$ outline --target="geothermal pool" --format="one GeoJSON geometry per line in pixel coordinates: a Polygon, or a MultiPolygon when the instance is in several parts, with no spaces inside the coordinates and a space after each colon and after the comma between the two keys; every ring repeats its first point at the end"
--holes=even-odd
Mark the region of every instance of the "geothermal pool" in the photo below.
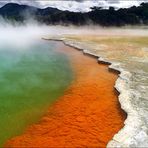
{"type": "Polygon", "coordinates": [[[54,49],[58,48],[56,44],[51,42],[50,44],[45,41],[39,40],[35,40],[27,46],[14,46],[6,44],[0,46],[0,146],[2,146],[6,140],[22,133],[26,127],[38,121],[41,117],[47,111],[47,107],[53,102],[60,96],[62,95],[64,91],[72,81],[73,74],[70,66],[68,57],[63,53],[58,52],[54,49]]]}
{"type": "Polygon", "coordinates": [[[0,103],[1,131],[0,143],[5,142],[5,147],[18,147],[22,146],[26,147],[35,146],[40,147],[45,146],[77,147],[84,146],[91,147],[122,146],[120,147],[140,146],[147,145],[147,97],[148,93],[147,88],[147,62],[148,52],[147,35],[143,36],[146,30],[140,31],[133,29],[132,32],[128,30],[123,30],[119,32],[115,30],[105,30],[105,34],[93,35],[69,36],[70,35],[59,36],[60,32],[57,29],[52,32],[58,35],[55,39],[62,39],[68,45],[85,50],[83,51],[99,56],[99,60],[114,63],[111,67],[122,72],[119,76],[117,74],[108,72],[108,68],[106,65],[98,64],[96,59],[83,55],[82,52],[75,50],[66,46],[60,45],[54,42],[32,41],[31,37],[42,37],[46,34],[48,36],[53,35],[46,30],[50,29],[40,27],[35,30],[33,25],[33,29],[27,28],[12,28],[12,33],[5,27],[0,30],[2,34],[7,32],[8,34],[0,44],[1,49],[0,52],[0,81],[1,85],[0,94],[0,103]],[[11,44],[15,43],[16,46],[8,46],[8,37],[10,33],[11,44]],[[115,92],[114,85],[121,94],[119,95],[115,92]],[[128,113],[127,119],[121,107],[128,113]],[[2,42],[5,46],[1,46],[2,42]],[[49,75],[54,76],[49,78],[49,75]],[[119,100],[121,104],[120,108],[119,100]]]}
{"type": "MultiPolygon", "coordinates": [[[[47,112],[43,116],[40,121],[26,128],[23,134],[17,136],[10,139],[5,143],[5,147],[32,147],[30,146],[39,147],[102,147],[106,147],[107,143],[111,140],[115,133],[116,133],[123,127],[126,116],[120,107],[118,100],[118,95],[114,88],[115,82],[118,77],[116,73],[108,71],[108,66],[103,64],[98,64],[97,59],[93,57],[88,56],[77,50],[64,45],[63,43],[59,43],[55,44],[61,47],[57,50],[61,56],[61,54],[66,55],[69,59],[71,68],[73,69],[73,80],[62,96],[58,98],[56,102],[49,107],[47,112]]],[[[44,82],[47,84],[52,82],[44,82]]],[[[51,43],[47,41],[47,43],[51,43]]]]}

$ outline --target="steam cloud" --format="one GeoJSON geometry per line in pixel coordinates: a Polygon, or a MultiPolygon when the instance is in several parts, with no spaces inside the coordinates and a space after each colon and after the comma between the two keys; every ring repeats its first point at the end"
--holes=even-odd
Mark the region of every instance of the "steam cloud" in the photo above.
{"type": "Polygon", "coordinates": [[[93,25],[88,26],[78,27],[70,26],[66,27],[62,26],[48,26],[44,24],[41,24],[34,20],[32,20],[30,19],[23,24],[21,24],[14,22],[13,23],[7,20],[0,17],[0,46],[5,45],[21,46],[20,47],[26,46],[30,44],[36,39],[40,39],[43,37],[54,36],[58,35],[71,34],[78,34],[83,35],[81,34],[90,35],[135,35],[148,36],[148,30],[144,28],[133,28],[132,26],[132,29],[118,28],[103,28],[96,26],[91,26],[93,25]]]}

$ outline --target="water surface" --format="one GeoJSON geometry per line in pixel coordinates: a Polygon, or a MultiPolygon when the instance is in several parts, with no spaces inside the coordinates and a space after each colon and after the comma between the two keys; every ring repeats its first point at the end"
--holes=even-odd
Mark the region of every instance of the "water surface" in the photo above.
{"type": "Polygon", "coordinates": [[[98,64],[97,59],[86,55],[81,52],[70,47],[66,46],[63,43],[60,47],[60,51],[68,56],[71,62],[71,66],[73,67],[74,75],[75,76],[72,84],[68,88],[65,92],[56,103],[49,108],[47,114],[43,116],[39,123],[33,125],[27,128],[26,132],[16,137],[11,138],[5,143],[5,147],[47,147],[51,146],[55,148],[59,147],[67,147],[71,148],[76,147],[105,147],[110,139],[112,139],[113,135],[117,132],[123,127],[125,118],[126,117],[124,113],[121,109],[118,100],[117,94],[114,88],[115,82],[118,76],[114,73],[109,72],[107,66],[102,64],[98,64]]]}

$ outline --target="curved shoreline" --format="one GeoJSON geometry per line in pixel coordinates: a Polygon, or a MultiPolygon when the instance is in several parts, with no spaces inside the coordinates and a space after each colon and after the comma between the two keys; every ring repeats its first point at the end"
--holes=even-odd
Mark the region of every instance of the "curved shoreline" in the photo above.
{"type": "Polygon", "coordinates": [[[66,45],[77,49],[82,50],[83,53],[88,54],[97,58],[98,58],[98,61],[103,62],[106,64],[109,64],[109,69],[113,70],[120,73],[115,85],[116,86],[114,86],[119,93],[119,97],[118,97],[121,107],[127,114],[127,118],[124,123],[124,127],[117,133],[114,136],[112,140],[108,142],[107,147],[134,147],[138,146],[140,147],[144,146],[148,146],[148,136],[146,132],[145,133],[145,128],[146,128],[139,116],[137,111],[136,110],[132,105],[132,104],[131,100],[135,98],[133,97],[136,97],[136,93],[135,95],[131,92],[130,91],[130,80],[132,76],[132,74],[128,71],[121,67],[121,64],[118,62],[113,62],[109,60],[103,58],[97,54],[90,52],[89,48],[85,49],[81,43],[73,40],[73,41],[63,38],[56,37],[56,38],[45,39],[48,40],[61,41],[66,45]],[[143,126],[143,130],[141,132],[141,130],[143,126]]]}
{"type": "MultiPolygon", "coordinates": [[[[116,81],[115,87],[119,93],[119,102],[121,106],[122,109],[126,112],[128,116],[127,117],[128,119],[129,115],[128,109],[126,109],[126,105],[121,102],[123,102],[125,101],[123,100],[125,99],[121,97],[123,96],[121,95],[124,94],[123,89],[120,88],[120,85],[124,85],[121,83],[127,83],[124,81],[122,82],[122,81],[124,78],[124,70],[116,66],[119,64],[115,63],[113,65],[113,63],[100,57],[99,56],[89,52],[89,51],[84,49],[80,47],[75,44],[61,40],[64,44],[71,47],[76,48],[80,50],[82,50],[83,53],[88,54],[97,58],[98,58],[99,63],[100,62],[104,62],[102,63],[109,65],[108,68],[112,70],[115,70],[118,74],[118,72],[120,73],[118,79],[116,81]]],[[[117,133],[117,135],[115,134],[112,140],[108,143],[107,147],[112,147],[123,146],[121,143],[121,146],[119,141],[118,143],[118,139],[114,139],[116,135],[117,136],[122,137],[122,133],[117,133]]],[[[124,126],[120,131],[124,129],[126,127],[124,126]]],[[[125,121],[126,122],[127,119],[125,121]]]]}
{"type": "Polygon", "coordinates": [[[119,76],[117,80],[116,81],[115,87],[119,93],[119,102],[121,106],[121,107],[127,114],[127,118],[124,123],[125,123],[125,126],[119,131],[120,133],[115,134],[112,140],[110,141],[109,142],[107,146],[108,147],[127,146],[128,145],[122,145],[122,142],[121,144],[118,138],[119,136],[119,138],[124,136],[124,132],[123,130],[127,127],[124,127],[129,125],[126,122],[126,120],[128,120],[130,112],[128,109],[127,107],[126,109],[126,104],[124,104],[124,100],[128,98],[126,95],[127,93],[127,96],[129,92],[125,92],[128,90],[124,89],[125,86],[127,88],[126,84],[127,84],[129,78],[130,80],[130,73],[126,72],[121,68],[120,68],[118,63],[113,63],[109,61],[104,59],[96,54],[96,55],[90,52],[86,49],[86,50],[82,48],[76,44],[73,43],[68,41],[68,42],[64,40],[60,40],[58,41],[62,41],[65,45],[82,50],[83,53],[88,54],[97,58],[98,58],[98,61],[102,62],[110,66],[107,67],[112,70],[115,70],[118,74],[118,72],[121,73],[117,76],[119,76]],[[122,133],[123,131],[123,135],[122,133]]]}
{"type": "Polygon", "coordinates": [[[117,74],[113,72],[109,72],[107,66],[103,64],[99,64],[96,62],[96,58],[91,58],[86,55],[83,55],[83,52],[77,51],[73,48],[67,47],[62,43],[58,43],[63,46],[58,49],[64,49],[58,52],[64,52],[71,60],[72,67],[74,68],[76,79],[65,93],[65,95],[58,100],[50,109],[49,107],[49,112],[41,120],[38,124],[35,124],[28,128],[23,135],[18,136],[11,139],[6,143],[5,147],[25,146],[27,147],[31,145],[40,146],[46,146],[48,145],[57,146],[57,145],[69,147],[84,146],[106,147],[108,141],[112,139],[113,135],[118,131],[124,126],[125,114],[120,108],[118,100],[117,93],[113,87],[117,78],[117,74]],[[73,49],[72,52],[69,52],[70,49],[73,49]]]}

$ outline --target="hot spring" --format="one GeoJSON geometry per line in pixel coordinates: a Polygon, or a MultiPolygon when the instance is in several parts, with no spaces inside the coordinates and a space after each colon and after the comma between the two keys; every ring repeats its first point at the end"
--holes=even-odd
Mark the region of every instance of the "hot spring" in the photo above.
{"type": "Polygon", "coordinates": [[[0,141],[0,146],[13,147],[28,146],[35,146],[39,147],[52,145],[56,147],[60,145],[63,146],[99,146],[104,147],[117,131],[123,127],[123,122],[125,118],[124,114],[120,108],[117,95],[113,88],[118,75],[108,72],[108,68],[106,65],[98,64],[97,60],[88,56],[79,51],[64,45],[63,43],[52,42],[41,40],[41,37],[71,33],[75,30],[62,30],[63,28],[50,27],[41,25],[31,24],[23,26],[14,26],[4,23],[8,25],[0,25],[0,89],[0,141]],[[42,118],[46,119],[43,122],[42,118]]]}

